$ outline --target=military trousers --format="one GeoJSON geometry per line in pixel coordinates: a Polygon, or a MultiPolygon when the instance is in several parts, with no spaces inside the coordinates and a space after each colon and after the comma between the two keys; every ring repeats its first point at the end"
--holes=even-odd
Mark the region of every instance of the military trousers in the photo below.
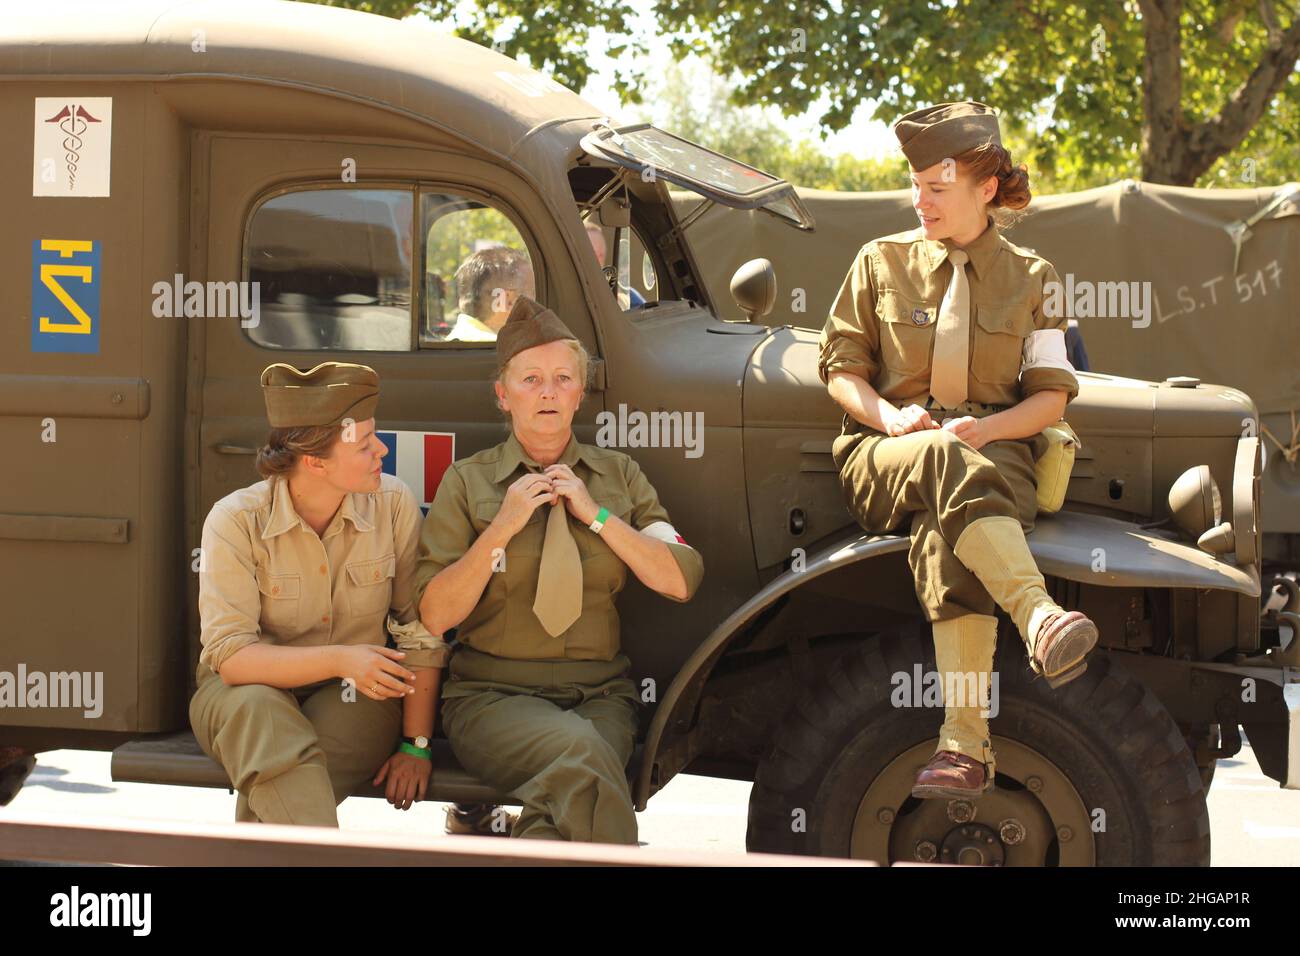
{"type": "Polygon", "coordinates": [[[966,526],[981,518],[996,516],[1017,517],[1025,533],[1031,530],[1038,510],[1034,465],[1047,446],[1041,435],[1025,439],[993,441],[976,450],[945,429],[928,429],[892,437],[863,425],[857,434],[840,436],[832,446],[846,503],[866,532],[884,534],[907,528],[910,539],[909,562],[918,599],[930,623],[971,614],[994,615],[996,603],[975,575],[956,557],[953,548],[966,526]]]}
{"type": "Polygon", "coordinates": [[[200,664],[197,689],[190,705],[191,723],[200,746],[225,769],[237,794],[236,821],[337,826],[336,807],[359,785],[370,780],[395,749],[400,735],[402,706],[400,698],[375,701],[338,681],[291,690],[260,684],[226,685],[216,673],[200,664]]]}
{"type": "Polygon", "coordinates": [[[483,783],[518,798],[523,808],[511,832],[512,837],[637,844],[637,823],[625,770],[632,753],[638,723],[636,686],[626,676],[631,662],[621,653],[611,661],[581,660],[530,661],[499,658],[462,645],[453,655],[443,693],[442,725],[453,751],[463,768],[483,783]]]}

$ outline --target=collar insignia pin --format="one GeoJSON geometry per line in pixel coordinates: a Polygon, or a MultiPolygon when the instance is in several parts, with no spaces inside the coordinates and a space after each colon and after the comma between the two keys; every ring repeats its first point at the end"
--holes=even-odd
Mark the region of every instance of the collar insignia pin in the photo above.
{"type": "Polygon", "coordinates": [[[928,323],[929,319],[928,311],[924,309],[914,309],[911,315],[911,319],[915,325],[922,326],[928,323]]]}

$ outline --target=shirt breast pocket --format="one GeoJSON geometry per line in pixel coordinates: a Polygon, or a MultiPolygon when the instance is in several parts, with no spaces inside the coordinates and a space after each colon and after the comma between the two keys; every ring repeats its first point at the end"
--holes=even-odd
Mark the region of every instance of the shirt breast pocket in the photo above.
{"type": "Polygon", "coordinates": [[[261,602],[260,623],[274,631],[289,635],[296,634],[299,629],[301,575],[297,573],[272,573],[264,568],[257,568],[255,574],[261,602]]]}
{"type": "Polygon", "coordinates": [[[392,591],[392,580],[395,574],[395,554],[388,554],[375,559],[352,562],[346,565],[347,587],[349,609],[354,616],[365,616],[386,612],[390,607],[392,591]]]}
{"type": "Polygon", "coordinates": [[[880,321],[880,347],[882,364],[892,372],[905,375],[916,375],[923,371],[930,362],[938,305],[891,290],[883,290],[878,298],[877,315],[880,321]]]}
{"type": "Polygon", "coordinates": [[[1033,330],[1033,314],[1027,307],[1008,305],[978,305],[976,314],[971,371],[973,378],[987,384],[1012,385],[1018,380],[1022,359],[1024,341],[1033,330]]]}

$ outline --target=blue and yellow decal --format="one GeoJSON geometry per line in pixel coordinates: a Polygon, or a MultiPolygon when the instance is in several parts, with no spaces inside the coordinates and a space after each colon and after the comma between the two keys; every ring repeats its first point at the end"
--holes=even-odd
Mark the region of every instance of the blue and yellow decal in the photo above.
{"type": "Polygon", "coordinates": [[[32,352],[99,354],[101,243],[90,240],[39,239],[33,241],[32,317],[32,352]]]}

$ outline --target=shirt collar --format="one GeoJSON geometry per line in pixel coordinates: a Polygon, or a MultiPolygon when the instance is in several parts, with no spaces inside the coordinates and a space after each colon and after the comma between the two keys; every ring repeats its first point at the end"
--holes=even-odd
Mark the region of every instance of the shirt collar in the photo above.
{"type": "Polygon", "coordinates": [[[490,327],[475,317],[466,313],[458,313],[457,324],[464,324],[480,332],[493,336],[497,335],[490,327]]]}
{"type": "Polygon", "coordinates": [[[929,257],[931,273],[946,260],[949,250],[959,248],[968,253],[971,265],[981,280],[987,278],[989,269],[1002,246],[1000,234],[991,216],[986,216],[987,227],[974,241],[964,246],[959,246],[950,239],[938,240],[924,240],[929,257]]]}
{"type": "MultiPolygon", "coordinates": [[[[543,466],[526,453],[513,430],[504,444],[501,458],[493,476],[493,482],[499,484],[513,474],[522,465],[539,472],[543,470],[543,466]]],[[[576,437],[571,433],[568,443],[557,462],[572,467],[580,458],[592,471],[603,472],[606,466],[605,459],[594,454],[594,448],[577,442],[576,437]]]]}
{"type": "MultiPolygon", "coordinates": [[[[269,519],[260,536],[264,539],[275,537],[297,526],[305,530],[311,530],[293,506],[287,477],[272,478],[272,504],[269,519]]],[[[344,519],[350,521],[358,532],[367,532],[373,530],[373,496],[350,493],[344,496],[338,512],[330,527],[339,526],[344,519]],[[358,498],[365,499],[358,505],[358,498]]],[[[326,529],[326,535],[330,534],[330,528],[326,529]]]]}

